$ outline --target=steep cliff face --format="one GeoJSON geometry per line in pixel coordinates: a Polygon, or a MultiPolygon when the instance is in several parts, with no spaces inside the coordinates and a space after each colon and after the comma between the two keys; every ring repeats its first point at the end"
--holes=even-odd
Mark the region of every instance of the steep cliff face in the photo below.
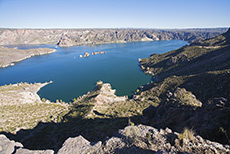
{"type": "Polygon", "coordinates": [[[87,44],[95,44],[112,43],[116,43],[136,41],[144,41],[165,40],[169,40],[174,39],[185,40],[191,42],[204,39],[211,38],[220,34],[226,31],[226,28],[221,28],[217,29],[205,29],[171,30],[161,30],[153,29],[155,30],[147,29],[148,30],[142,29],[1,29],[0,34],[0,45],[28,44],[57,44],[60,46],[69,46],[87,44]]]}

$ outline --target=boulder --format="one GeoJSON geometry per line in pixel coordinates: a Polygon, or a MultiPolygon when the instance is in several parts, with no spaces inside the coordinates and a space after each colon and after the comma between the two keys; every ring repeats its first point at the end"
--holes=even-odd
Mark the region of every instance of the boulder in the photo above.
{"type": "Polygon", "coordinates": [[[91,143],[87,140],[81,136],[77,136],[79,137],[72,138],[68,138],[64,143],[62,147],[58,152],[58,154],[84,154],[93,153],[100,150],[101,146],[102,146],[102,142],[100,141],[96,143],[91,143]]]}
{"type": "Polygon", "coordinates": [[[52,150],[32,150],[21,148],[20,148],[16,150],[15,154],[54,154],[54,151],[52,150]]]}
{"type": "Polygon", "coordinates": [[[17,148],[23,147],[24,146],[20,143],[13,141],[9,140],[5,135],[1,134],[0,135],[0,153],[3,154],[10,154],[14,152],[17,148]]]}
{"type": "Polygon", "coordinates": [[[9,140],[5,135],[1,134],[0,135],[0,154],[13,154],[11,153],[18,154],[54,154],[54,151],[52,150],[31,150],[23,148],[23,145],[20,143],[16,142],[12,140],[9,140]]]}

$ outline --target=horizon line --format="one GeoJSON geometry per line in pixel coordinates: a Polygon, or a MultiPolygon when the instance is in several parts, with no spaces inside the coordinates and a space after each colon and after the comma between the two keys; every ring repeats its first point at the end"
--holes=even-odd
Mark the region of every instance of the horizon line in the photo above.
{"type": "Polygon", "coordinates": [[[211,29],[226,28],[230,28],[230,26],[222,26],[224,27],[218,26],[220,27],[190,27],[176,28],[142,28],[138,27],[140,28],[136,27],[122,27],[106,28],[107,27],[97,28],[88,27],[84,28],[82,27],[78,27],[72,28],[68,27],[62,28],[64,27],[39,27],[41,28],[35,27],[37,28],[33,27],[28,28],[30,27],[27,27],[26,28],[20,27],[0,27],[0,29],[64,29],[62,30],[67,29],[65,30],[70,29],[163,29],[161,30],[165,29],[163,30],[169,29],[173,30],[174,29],[174,30],[179,29],[177,30],[184,29],[211,29]]]}

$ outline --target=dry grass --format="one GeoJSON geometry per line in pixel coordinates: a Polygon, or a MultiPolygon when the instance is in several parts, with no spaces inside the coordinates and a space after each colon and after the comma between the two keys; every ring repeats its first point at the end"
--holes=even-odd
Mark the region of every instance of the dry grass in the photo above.
{"type": "Polygon", "coordinates": [[[0,106],[0,131],[15,133],[19,130],[23,128],[23,129],[27,129],[35,127],[40,121],[45,122],[49,122],[56,119],[60,113],[66,110],[67,109],[63,106],[59,104],[49,103],[36,103],[36,102],[32,104],[27,104],[19,105],[21,104],[15,105],[8,105],[0,106]]]}
{"type": "Polygon", "coordinates": [[[40,121],[44,122],[57,121],[58,116],[62,113],[69,109],[67,106],[59,103],[41,102],[40,97],[35,93],[41,88],[47,84],[43,84],[37,83],[35,84],[21,83],[19,84],[1,86],[0,89],[0,132],[8,132],[15,133],[21,129],[30,129],[35,127],[40,121]]]}
{"type": "Polygon", "coordinates": [[[186,128],[185,127],[182,133],[178,135],[179,140],[181,140],[186,139],[191,141],[194,140],[194,136],[195,134],[194,130],[186,128]]]}

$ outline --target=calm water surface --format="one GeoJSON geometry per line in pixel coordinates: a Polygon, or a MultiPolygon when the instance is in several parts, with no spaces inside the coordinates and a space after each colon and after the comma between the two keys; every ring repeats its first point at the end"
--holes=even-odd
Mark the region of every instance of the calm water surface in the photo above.
{"type": "MultiPolygon", "coordinates": [[[[33,57],[24,61],[17,63],[15,66],[2,69],[0,69],[0,85],[22,82],[42,82],[53,81],[53,83],[42,88],[38,93],[42,97],[54,101],[57,99],[61,99],[68,102],[77,97],[86,93],[94,88],[97,81],[102,80],[102,81],[111,83],[112,87],[116,89],[116,95],[130,95],[140,86],[145,84],[151,80],[151,76],[143,73],[138,65],[138,58],[147,58],[150,54],[157,53],[163,53],[178,48],[187,44],[187,42],[178,40],[167,40],[169,41],[138,42],[119,44],[107,44],[95,46],[78,46],[66,48],[57,47],[57,52],[47,55],[33,57]],[[92,55],[86,58],[81,58],[78,56],[86,52],[91,53],[98,50],[107,52],[103,55],[92,55]]],[[[20,49],[25,49],[41,47],[46,47],[55,48],[55,45],[38,45],[34,46],[16,46],[20,49]]]]}

